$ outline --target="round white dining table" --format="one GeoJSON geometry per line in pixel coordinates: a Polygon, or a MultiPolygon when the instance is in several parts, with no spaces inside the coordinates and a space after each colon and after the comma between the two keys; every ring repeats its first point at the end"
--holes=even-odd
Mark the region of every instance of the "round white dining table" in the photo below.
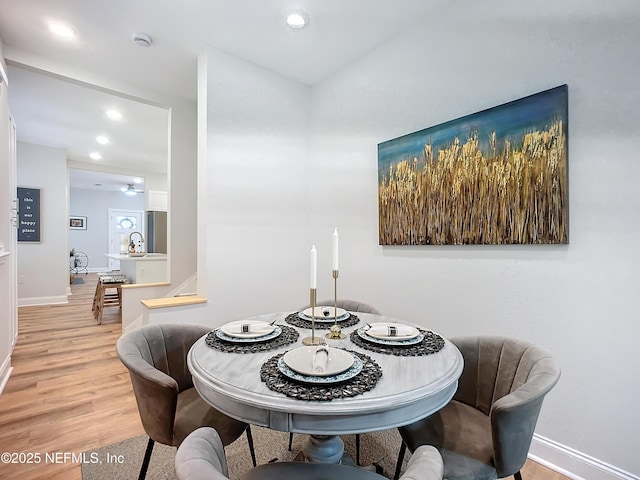
{"type": "MultiPolygon", "coordinates": [[[[316,462],[339,463],[344,455],[344,445],[339,435],[383,430],[409,424],[430,415],[445,406],[454,395],[463,366],[463,359],[455,345],[445,339],[445,346],[436,353],[420,356],[399,356],[375,352],[358,347],[349,338],[349,333],[369,323],[382,322],[408,323],[386,316],[354,312],[360,320],[359,324],[342,330],[348,337],[340,340],[326,340],[328,346],[350,350],[368,355],[382,368],[382,376],[373,389],[354,397],[320,401],[301,400],[270,390],[260,377],[260,367],[273,356],[302,346],[302,339],[311,335],[311,329],[297,328],[300,334],[297,342],[272,350],[255,353],[227,353],[208,346],[203,336],[193,345],[188,354],[188,366],[196,389],[202,398],[212,406],[230,416],[244,422],[280,431],[309,434],[308,440],[303,450],[306,460],[316,462]]],[[[265,314],[241,320],[271,322],[276,321],[276,325],[288,325],[284,320],[290,312],[265,314]]],[[[328,331],[315,329],[314,336],[323,338],[328,331]]]]}

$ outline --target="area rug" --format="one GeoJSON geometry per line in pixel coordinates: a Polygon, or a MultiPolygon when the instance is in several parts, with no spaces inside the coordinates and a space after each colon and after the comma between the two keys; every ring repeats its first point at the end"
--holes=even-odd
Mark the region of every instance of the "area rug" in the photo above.
{"type": "MultiPolygon", "coordinates": [[[[148,440],[148,436],[140,436],[128,440],[87,452],[82,467],[82,480],[90,480],[137,479],[148,440]]],[[[383,470],[383,475],[391,479],[394,471],[401,440],[396,429],[361,435],[361,465],[378,464],[383,470]]],[[[289,433],[274,431],[252,425],[252,430],[258,465],[278,461],[293,461],[302,448],[307,436],[295,433],[292,451],[288,450],[289,433]]],[[[176,449],[156,443],[153,451],[146,479],[155,480],[177,480],[175,473],[174,462],[176,449]]],[[[239,480],[252,466],[246,437],[244,434],[240,439],[225,448],[229,469],[229,477],[233,480],[239,480]]],[[[345,443],[345,451],[355,459],[355,435],[346,435],[342,437],[345,443]]],[[[404,466],[411,455],[407,452],[404,466]]]]}
{"type": "Polygon", "coordinates": [[[74,277],[73,283],[74,285],[81,284],[85,284],[85,282],[83,278],[79,277],[74,277]]]}

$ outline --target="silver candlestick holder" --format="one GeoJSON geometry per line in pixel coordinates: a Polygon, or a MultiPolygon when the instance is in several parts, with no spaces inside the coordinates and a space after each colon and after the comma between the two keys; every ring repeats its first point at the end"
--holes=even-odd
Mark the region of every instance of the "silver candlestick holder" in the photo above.
{"type": "Polygon", "coordinates": [[[315,316],[316,298],[317,288],[310,288],[310,300],[312,316],[312,321],[311,336],[303,338],[302,341],[303,345],[310,346],[319,345],[325,342],[320,338],[315,336],[315,316]]]}
{"type": "Polygon", "coordinates": [[[339,276],[339,270],[335,269],[332,272],[332,276],[334,280],[334,325],[331,326],[329,333],[326,334],[326,338],[335,340],[342,339],[346,338],[346,335],[341,331],[341,327],[337,324],[337,280],[339,276]]]}

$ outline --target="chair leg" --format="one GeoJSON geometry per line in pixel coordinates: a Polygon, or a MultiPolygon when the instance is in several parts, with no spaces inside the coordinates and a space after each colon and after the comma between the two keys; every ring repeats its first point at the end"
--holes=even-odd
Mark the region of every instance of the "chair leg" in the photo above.
{"type": "Polygon", "coordinates": [[[521,472],[519,471],[514,474],[514,479],[517,480],[522,480],[521,472]]]}
{"type": "Polygon", "coordinates": [[[289,442],[288,449],[290,451],[292,451],[293,434],[291,431],[289,438],[289,442]]]}
{"type": "Polygon", "coordinates": [[[250,426],[247,426],[246,433],[251,456],[254,468],[255,467],[257,466],[255,451],[252,434],[251,431],[250,426]]]}
{"type": "Polygon", "coordinates": [[[401,445],[397,462],[396,469],[394,475],[393,480],[398,480],[406,451],[406,445],[403,440],[401,445]]]}
{"type": "Polygon", "coordinates": [[[149,438],[144,458],[139,475],[138,480],[143,480],[145,479],[151,456],[155,441],[153,439],[149,438]]]}
{"type": "Polygon", "coordinates": [[[360,465],[360,434],[356,434],[355,438],[356,454],[356,463],[359,467],[360,465]]]}

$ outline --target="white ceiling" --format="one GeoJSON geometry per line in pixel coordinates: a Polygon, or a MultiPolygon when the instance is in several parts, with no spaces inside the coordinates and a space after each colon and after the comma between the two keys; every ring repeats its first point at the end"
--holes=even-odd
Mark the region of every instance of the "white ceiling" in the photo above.
{"type": "Polygon", "coordinates": [[[66,148],[69,161],[93,164],[97,169],[102,164],[125,170],[138,170],[145,172],[166,173],[168,146],[168,111],[163,109],[109,94],[46,75],[9,66],[8,71],[10,82],[10,107],[19,132],[20,140],[41,145],[45,139],[48,146],[66,148]],[[109,109],[117,109],[123,116],[122,120],[116,121],[110,120],[105,113],[109,109]],[[100,145],[96,140],[97,135],[107,135],[111,142],[107,145],[100,145]],[[99,152],[103,157],[98,162],[88,156],[92,152],[99,152]]]}
{"type": "Polygon", "coordinates": [[[196,96],[196,59],[208,44],[306,84],[315,84],[425,17],[436,7],[452,0],[338,0],[134,0],[0,0],[0,34],[5,44],[64,64],[77,65],[85,70],[134,85],[194,100],[196,96]],[[74,25],[79,34],[76,42],[53,41],[45,25],[47,19],[63,20],[74,25]],[[286,14],[293,10],[304,10],[310,18],[308,28],[292,31],[285,23],[286,14]],[[133,32],[148,33],[154,41],[151,47],[139,47],[131,41],[133,32]]]}
{"type": "MultiPolygon", "coordinates": [[[[387,41],[416,25],[427,28],[438,20],[440,10],[446,8],[476,8],[479,23],[484,16],[503,17],[506,22],[543,22],[550,14],[557,23],[563,19],[605,22],[608,16],[629,13],[628,18],[638,18],[637,0],[561,0],[518,1],[518,8],[507,8],[514,0],[393,0],[109,0],[0,0],[0,36],[3,40],[5,56],[22,64],[29,64],[29,59],[46,59],[45,64],[67,67],[109,80],[112,84],[125,84],[192,100],[196,99],[196,58],[209,45],[308,85],[320,82],[387,41]],[[45,24],[49,18],[72,23],[78,34],[77,40],[64,42],[52,38],[45,24]],[[310,17],[309,26],[300,30],[291,30],[285,23],[286,13],[301,9],[310,17]],[[151,47],[140,47],[132,41],[133,32],[145,32],[153,38],[151,47]]],[[[14,69],[10,71],[10,104],[17,122],[19,140],[66,148],[74,161],[87,161],[97,132],[107,131],[115,141],[102,151],[106,170],[157,171],[166,168],[167,129],[162,123],[167,116],[151,107],[74,84],[67,84],[46,76],[14,69]],[[106,124],[102,109],[107,104],[121,105],[127,120],[123,125],[106,124]],[[153,162],[164,155],[157,165],[153,162]]],[[[446,48],[446,44],[421,46],[426,54],[433,48],[446,48]]]]}
{"type": "MultiPolygon", "coordinates": [[[[66,65],[118,82],[192,100],[196,100],[196,75],[197,57],[208,44],[311,86],[317,83],[421,19],[446,0],[325,0],[318,2],[307,0],[113,0],[0,0],[0,32],[5,52],[19,52],[21,58],[45,58],[52,64],[66,65]],[[51,19],[67,22],[75,27],[79,37],[73,41],[61,41],[52,37],[45,22],[51,19]],[[300,30],[291,30],[285,23],[286,14],[293,10],[306,12],[310,19],[309,26],[300,30]],[[131,40],[134,32],[146,32],[153,40],[151,47],[140,47],[131,40]]],[[[19,65],[9,68],[10,104],[17,126],[18,140],[66,149],[71,162],[87,163],[93,168],[144,175],[136,172],[167,172],[167,111],[113,95],[39,72],[24,69],[19,65]],[[117,106],[126,118],[119,124],[109,121],[104,114],[105,107],[117,106]],[[104,132],[112,138],[110,146],[98,148],[94,138],[104,132]],[[104,158],[98,162],[87,157],[91,151],[100,151],[104,158]]],[[[108,184],[113,178],[102,178],[87,174],[71,176],[72,188],[91,188],[94,183],[108,184]]]]}

